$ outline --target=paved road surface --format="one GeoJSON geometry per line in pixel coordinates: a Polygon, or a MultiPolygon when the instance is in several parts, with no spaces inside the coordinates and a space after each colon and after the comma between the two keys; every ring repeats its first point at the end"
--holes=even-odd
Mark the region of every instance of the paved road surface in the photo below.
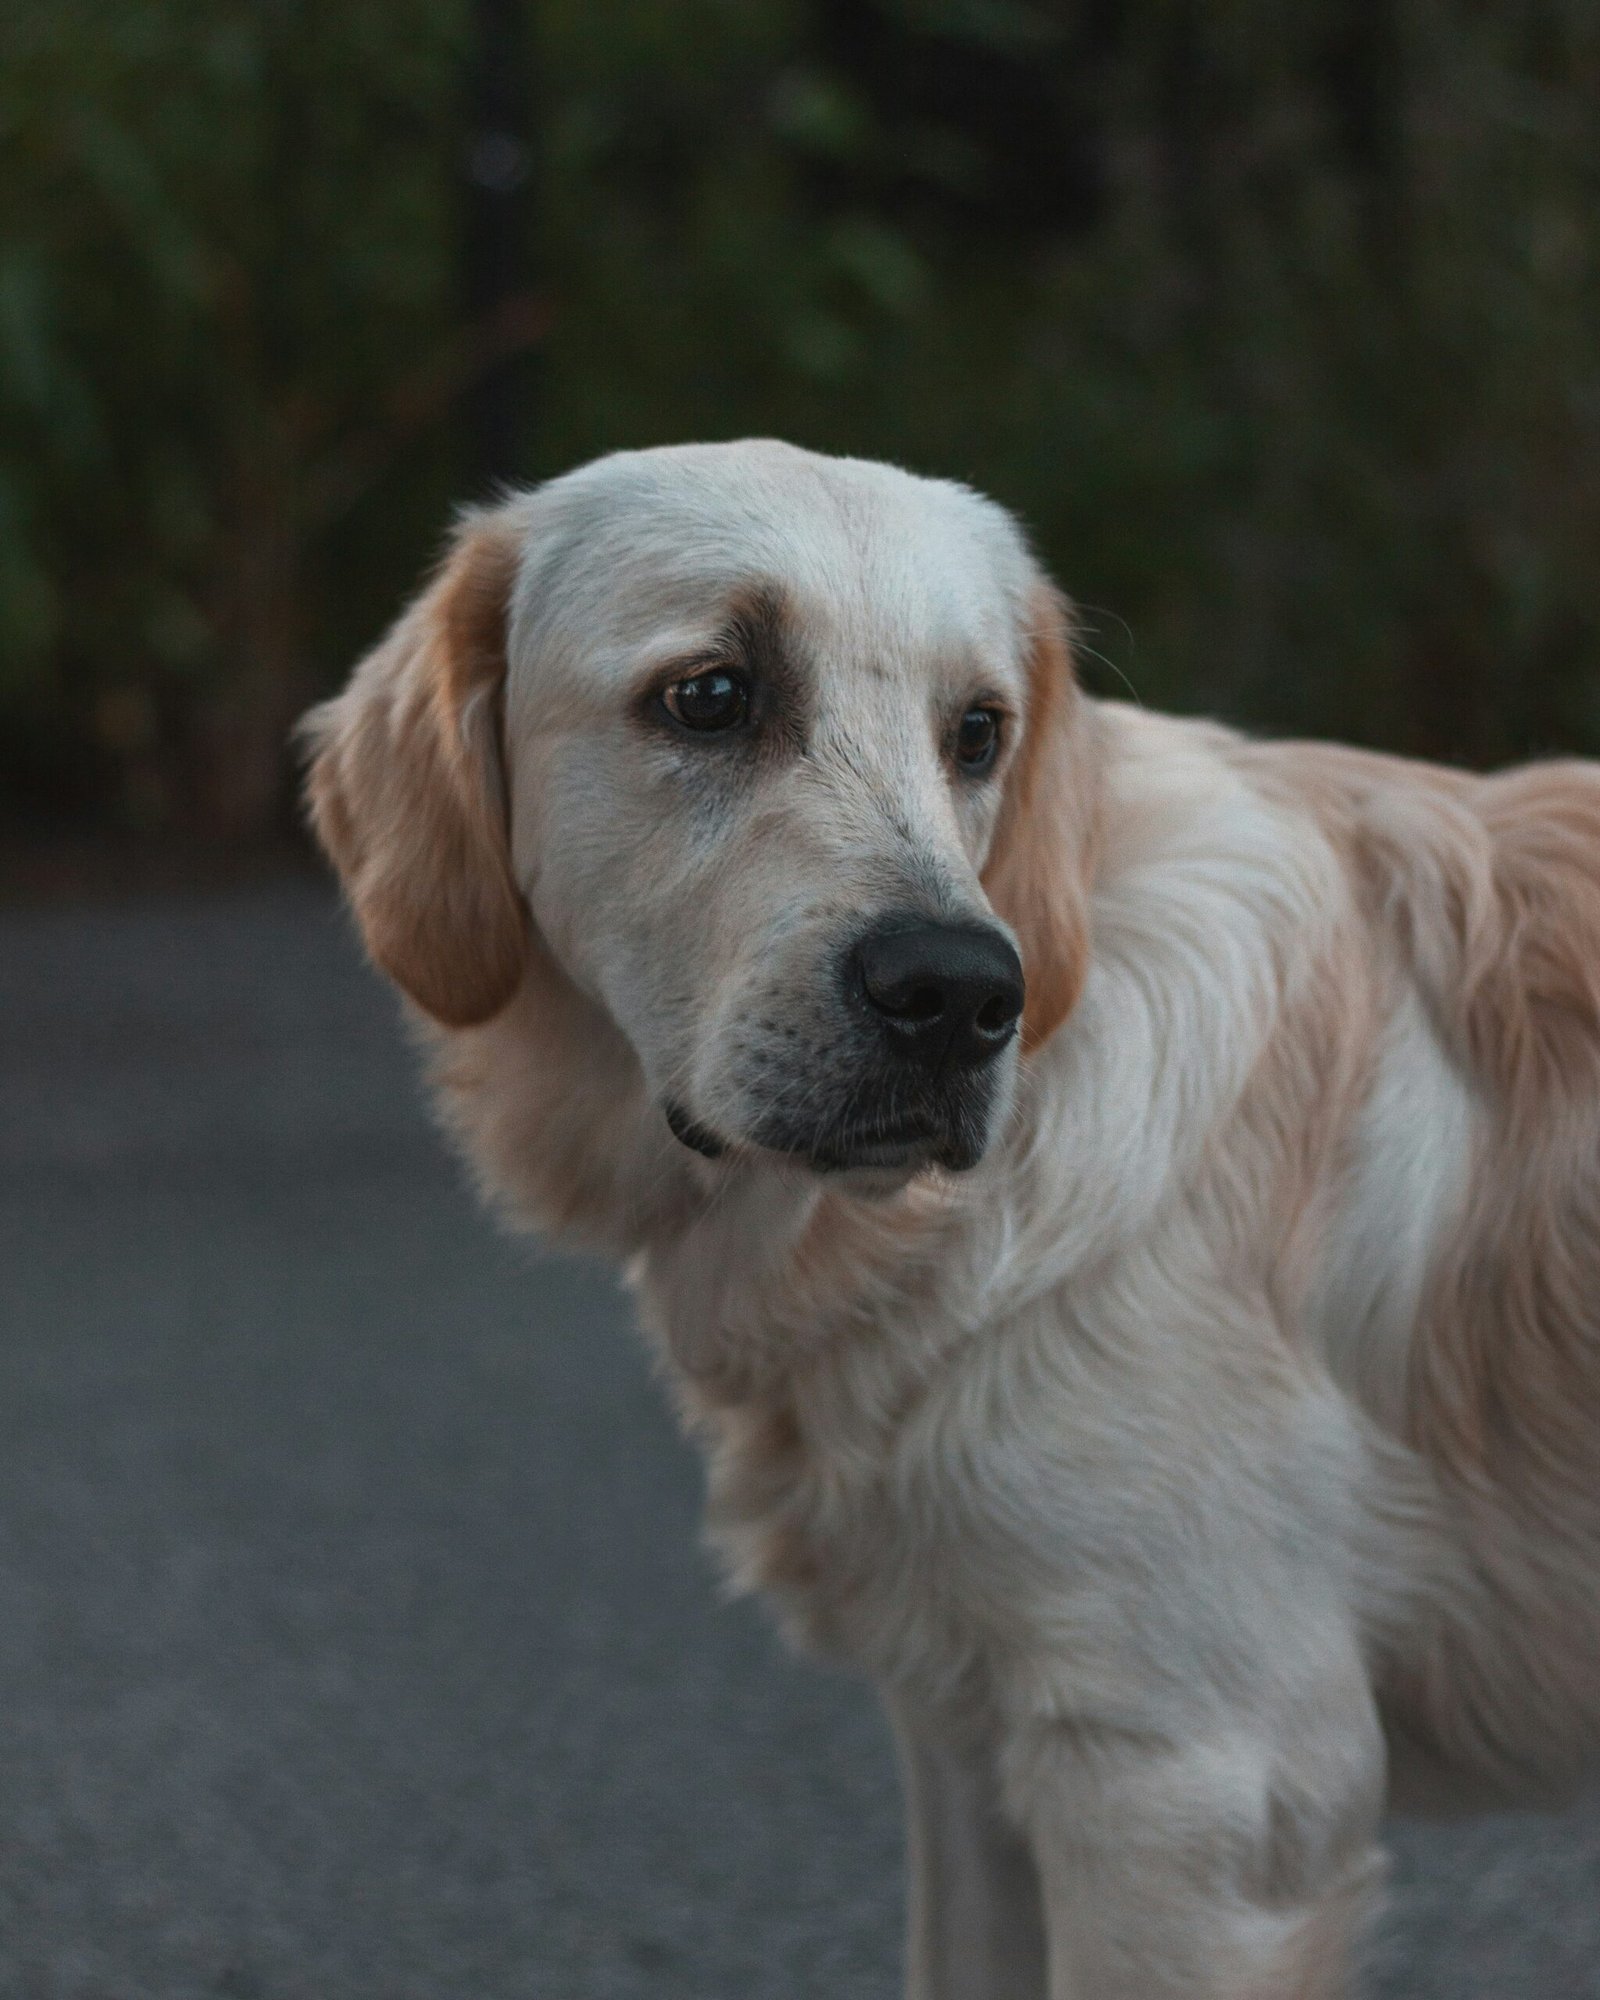
{"type": "MultiPolygon", "coordinates": [[[[359,966],[329,898],[295,886],[228,898],[0,919],[0,2000],[891,2000],[896,1989],[899,1847],[893,1763],[870,1701],[853,1685],[787,1660],[750,1607],[722,1607],[695,1538],[698,1474],[672,1431],[608,1274],[504,1240],[476,1212],[422,1114],[390,1002],[359,966]]],[[[1600,1810],[1398,1834],[1397,1902],[1372,1990],[1376,2000],[1600,2000],[1600,1810]]]]}

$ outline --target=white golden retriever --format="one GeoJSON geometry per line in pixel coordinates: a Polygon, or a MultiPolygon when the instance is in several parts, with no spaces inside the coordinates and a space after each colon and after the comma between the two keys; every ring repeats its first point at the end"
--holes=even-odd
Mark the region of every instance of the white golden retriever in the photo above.
{"type": "Polygon", "coordinates": [[[711,1533],[735,1580],[774,1599],[793,1634],[873,1677],[900,1737],[911,1821],[910,1992],[924,2000],[1274,2000],[1343,1994],[1380,1880],[1379,1819],[1391,1784],[1478,1800],[1549,1794],[1600,1738],[1600,767],[1552,764],[1486,780],[1330,747],[1271,744],[1086,698],[1072,680],[1069,613],[1005,512],[962,487],[764,441],[615,455],[466,521],[434,580],[340,695],[309,718],[311,810],[376,960],[429,1018],[441,1101],[486,1186],[520,1219],[623,1258],[687,1424],[709,1457],[711,1533]]]}

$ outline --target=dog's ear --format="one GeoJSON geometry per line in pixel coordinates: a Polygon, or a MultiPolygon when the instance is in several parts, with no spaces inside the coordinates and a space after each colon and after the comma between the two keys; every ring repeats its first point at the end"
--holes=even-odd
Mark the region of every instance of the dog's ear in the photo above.
{"type": "Polygon", "coordinates": [[[993,907],[1018,938],[1027,985],[1021,1036],[1025,1052],[1037,1049],[1057,1030],[1076,1002],[1086,975],[1089,950],[1088,887],[1096,820],[1097,780],[1087,742],[1088,720],[1070,659],[1070,608],[1055,587],[1041,582],[1032,601],[1026,702],[1021,743],[1010,767],[982,883],[993,907]]]}
{"type": "Polygon", "coordinates": [[[435,577],[377,648],[360,663],[344,693],[309,713],[301,728],[310,753],[306,798],[315,832],[338,870],[372,959],[429,1015],[453,1028],[481,1024],[505,1006],[520,984],[526,962],[528,915],[510,870],[501,728],[508,606],[517,566],[517,537],[504,520],[491,514],[469,521],[458,533],[435,577]]]}

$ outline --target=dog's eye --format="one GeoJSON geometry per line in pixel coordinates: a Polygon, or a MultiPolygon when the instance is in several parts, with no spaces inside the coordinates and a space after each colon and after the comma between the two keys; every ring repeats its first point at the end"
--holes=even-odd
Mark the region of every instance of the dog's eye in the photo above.
{"type": "Polygon", "coordinates": [[[981,775],[994,763],[1000,736],[1000,715],[995,709],[980,706],[970,709],[962,716],[955,739],[955,758],[961,770],[968,775],[981,775]]]}
{"type": "Polygon", "coordinates": [[[663,689],[661,699],[669,714],[683,726],[701,732],[726,731],[744,722],[748,709],[748,686],[740,676],[722,669],[709,669],[663,689]]]}

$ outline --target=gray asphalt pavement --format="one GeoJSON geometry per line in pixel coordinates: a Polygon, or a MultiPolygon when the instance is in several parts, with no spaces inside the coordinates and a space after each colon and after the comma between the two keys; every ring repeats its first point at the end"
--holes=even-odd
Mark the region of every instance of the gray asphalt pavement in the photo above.
{"type": "MultiPolygon", "coordinates": [[[[698,1471],[672,1429],[609,1273],[505,1239],[478,1213],[426,1119],[390,999],[362,969],[330,896],[292,886],[227,897],[0,919],[0,2000],[893,2000],[900,1926],[898,1805],[886,1734],[861,1689],[787,1658],[754,1609],[722,1605],[696,1538],[698,1471]]],[[[1600,2000],[1600,1808],[1396,1833],[1396,1898],[1372,1988],[1376,2000],[1600,2000]]]]}

